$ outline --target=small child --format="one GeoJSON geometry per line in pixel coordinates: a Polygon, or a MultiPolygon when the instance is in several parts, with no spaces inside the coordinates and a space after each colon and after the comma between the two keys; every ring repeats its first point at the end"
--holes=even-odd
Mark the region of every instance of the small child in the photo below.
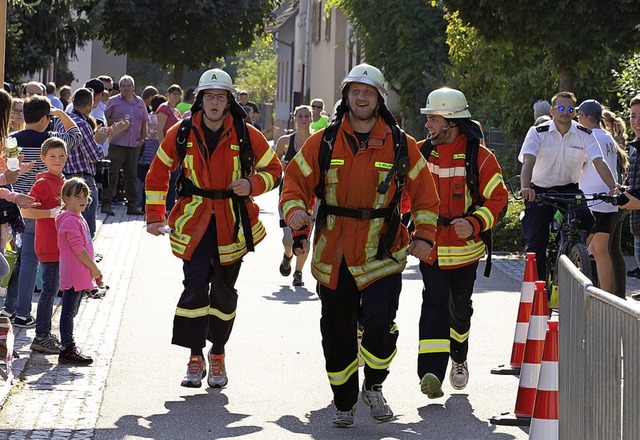
{"type": "Polygon", "coordinates": [[[61,346],[59,357],[59,363],[65,364],[88,365],[92,363],[93,359],[82,354],[80,349],[76,346],[73,335],[74,319],[78,311],[79,304],[85,290],[90,290],[96,288],[96,280],[101,280],[101,273],[96,264],[93,247],[88,225],[81,213],[91,202],[90,189],[83,179],[75,177],[66,180],[61,190],[62,202],[62,212],[57,216],[55,221],[58,232],[58,244],[60,252],[60,286],[63,290],[62,309],[60,320],[61,346]]]}
{"type": "Polygon", "coordinates": [[[62,173],[67,157],[66,143],[62,139],[55,137],[51,137],[42,142],[40,159],[46,164],[46,171],[38,174],[35,182],[29,193],[40,205],[36,208],[22,209],[22,215],[26,218],[35,219],[35,232],[34,249],[42,268],[43,285],[37,305],[36,336],[31,345],[31,350],[48,354],[58,354],[60,350],[60,343],[56,336],[51,333],[51,320],[53,312],[54,300],[59,289],[59,253],[56,234],[55,218],[60,211],[60,194],[64,179],[62,173]]]}

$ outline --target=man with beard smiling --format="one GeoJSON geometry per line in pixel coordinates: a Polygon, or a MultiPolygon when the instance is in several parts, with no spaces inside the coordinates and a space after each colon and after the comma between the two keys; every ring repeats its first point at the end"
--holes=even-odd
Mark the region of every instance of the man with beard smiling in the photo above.
{"type": "Polygon", "coordinates": [[[280,204],[287,224],[294,232],[294,252],[300,252],[304,247],[312,218],[309,214],[314,194],[320,199],[311,271],[318,282],[318,293],[322,303],[320,326],[327,373],[333,393],[336,411],[332,423],[334,427],[352,427],[359,390],[357,328],[358,320],[364,329],[360,354],[365,363],[361,399],[370,409],[370,414],[376,424],[392,420],[393,412],[382,395],[382,386],[397,350],[398,328],[394,321],[401,289],[401,273],[405,267],[407,253],[423,260],[428,257],[434,242],[439,201],[431,174],[413,139],[400,130],[384,101],[384,77],[378,69],[368,64],[361,64],[352,69],[342,82],[342,99],[337,111],[336,122],[312,135],[287,167],[280,204]],[[399,202],[403,187],[412,202],[412,215],[415,226],[411,241],[405,226],[399,225],[399,202]]]}
{"type": "Polygon", "coordinates": [[[168,130],[148,171],[145,183],[146,197],[147,231],[156,236],[165,233],[165,206],[171,172],[181,167],[182,175],[178,180],[178,200],[169,214],[170,238],[173,253],[183,260],[184,288],[178,303],[174,319],[172,343],[191,349],[188,367],[180,386],[198,388],[207,373],[203,351],[207,338],[212,344],[208,354],[209,364],[208,386],[216,388],[224,387],[228,381],[225,365],[225,345],[229,339],[235,318],[238,296],[235,287],[243,257],[265,238],[266,230],[258,218],[259,208],[252,198],[278,187],[282,168],[280,162],[264,137],[256,128],[242,121],[247,115],[232,96],[236,91],[228,74],[220,69],[210,69],[200,76],[196,100],[192,107],[192,117],[168,130]],[[249,147],[254,157],[250,172],[245,169],[246,162],[243,158],[249,147]],[[248,141],[251,146],[243,149],[244,141],[248,141]]]}

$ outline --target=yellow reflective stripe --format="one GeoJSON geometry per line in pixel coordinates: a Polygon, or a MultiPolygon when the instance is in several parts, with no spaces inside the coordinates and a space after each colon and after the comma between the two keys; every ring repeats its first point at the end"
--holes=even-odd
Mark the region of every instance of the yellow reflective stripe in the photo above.
{"type": "Polygon", "coordinates": [[[145,196],[146,204],[155,205],[161,205],[166,203],[166,196],[167,192],[163,191],[157,191],[145,190],[145,196]]]}
{"type": "Polygon", "coordinates": [[[458,342],[462,343],[466,341],[468,339],[469,335],[469,330],[465,333],[461,334],[457,332],[452,328],[450,328],[450,338],[458,342]]]}
{"type": "MultiPolygon", "coordinates": [[[[238,235],[238,242],[223,246],[219,246],[218,249],[219,257],[222,264],[236,261],[247,253],[245,237],[242,228],[241,228],[238,235]]],[[[266,235],[266,231],[262,222],[258,221],[252,228],[252,235],[254,240],[254,244],[258,244],[266,235]]]]}
{"type": "Polygon", "coordinates": [[[501,185],[503,185],[503,178],[501,174],[500,173],[496,173],[488,182],[486,185],[482,195],[486,199],[490,199],[491,195],[496,188],[501,185]]]}
{"type": "Polygon", "coordinates": [[[364,264],[359,266],[349,266],[349,269],[355,280],[358,288],[362,288],[371,282],[389,275],[400,273],[403,271],[406,265],[406,247],[400,249],[392,254],[398,263],[386,258],[378,260],[374,257],[372,258],[364,264]]]}
{"type": "Polygon", "coordinates": [[[303,177],[307,177],[311,174],[313,170],[305,159],[303,155],[300,152],[294,156],[293,160],[298,166],[303,176],[303,177]]]}
{"type": "Polygon", "coordinates": [[[195,186],[200,187],[200,182],[197,174],[194,168],[194,156],[192,155],[187,154],[185,157],[184,164],[185,162],[185,167],[191,171],[189,178],[194,184],[195,186]]]}
{"type": "Polygon", "coordinates": [[[409,171],[408,175],[410,179],[415,180],[419,174],[427,165],[427,163],[425,159],[421,156],[413,168],[409,171]]]}
{"type": "Polygon", "coordinates": [[[175,225],[175,229],[179,231],[183,230],[185,225],[193,216],[197,210],[197,209],[203,202],[202,196],[192,195],[192,199],[189,203],[184,206],[183,210],[183,214],[179,216],[176,220],[175,225]]]}
{"type": "Polygon", "coordinates": [[[236,316],[236,311],[231,312],[233,313],[228,314],[224,313],[218,309],[213,308],[209,308],[208,314],[216,317],[224,321],[229,321],[235,318],[236,316]]]}
{"type": "Polygon", "coordinates": [[[398,325],[395,323],[394,322],[390,329],[390,334],[397,334],[399,331],[398,325]]]}
{"type": "Polygon", "coordinates": [[[481,241],[464,246],[438,246],[438,262],[440,266],[454,266],[478,260],[484,256],[485,244],[481,241]]]}
{"type": "Polygon", "coordinates": [[[450,340],[446,339],[427,339],[419,341],[419,354],[440,353],[450,353],[450,340]]]}
{"type": "Polygon", "coordinates": [[[374,167],[379,168],[381,168],[389,170],[392,168],[393,164],[384,162],[374,162],[374,167]]]}
{"type": "Polygon", "coordinates": [[[314,246],[312,257],[312,263],[311,267],[313,276],[320,282],[328,284],[330,280],[332,269],[332,265],[323,263],[320,259],[327,244],[327,238],[322,234],[314,246]]]}
{"type": "Polygon", "coordinates": [[[472,215],[476,215],[482,218],[486,226],[486,229],[490,229],[494,225],[495,221],[495,219],[490,209],[486,207],[481,207],[472,213],[474,214],[472,215]]]}
{"type": "Polygon", "coordinates": [[[238,151],[240,150],[240,146],[239,145],[231,144],[230,147],[230,149],[234,151],[238,151]]]}
{"type": "Polygon", "coordinates": [[[184,254],[185,250],[186,250],[186,246],[178,242],[172,240],[170,241],[172,250],[174,251],[180,255],[184,254]]]}
{"type": "Polygon", "coordinates": [[[372,354],[361,345],[360,350],[361,357],[364,361],[370,368],[380,370],[387,369],[390,365],[397,352],[397,346],[394,350],[390,356],[386,359],[382,359],[377,357],[372,354]]]}
{"type": "Polygon", "coordinates": [[[275,180],[271,174],[272,173],[264,172],[258,172],[257,175],[258,176],[264,181],[265,187],[264,193],[272,190],[275,186],[275,180]]]}
{"type": "Polygon", "coordinates": [[[275,153],[273,149],[269,148],[265,151],[265,153],[258,161],[255,166],[256,170],[260,170],[268,166],[270,162],[274,159],[275,155],[275,153]]]}
{"type": "Polygon", "coordinates": [[[466,154],[464,153],[455,153],[457,154],[453,154],[453,159],[456,160],[466,160],[466,154]]]}
{"type": "Polygon", "coordinates": [[[327,372],[328,378],[331,385],[337,386],[342,385],[347,382],[352,375],[358,371],[358,363],[357,358],[343,370],[338,372],[327,372]]]}
{"type": "Polygon", "coordinates": [[[336,166],[340,165],[344,165],[344,159],[333,159],[330,161],[330,165],[336,165],[336,166]]]}
{"type": "Polygon", "coordinates": [[[325,185],[325,199],[327,204],[334,205],[338,205],[337,198],[336,189],[339,182],[338,175],[338,168],[328,169],[326,176],[327,185],[325,185]]]}
{"type": "Polygon", "coordinates": [[[170,167],[173,165],[174,161],[170,156],[168,156],[161,146],[157,149],[156,157],[163,163],[168,167],[170,167]]]}
{"type": "Polygon", "coordinates": [[[294,199],[287,201],[284,203],[282,208],[284,217],[286,218],[290,210],[295,207],[302,208],[305,212],[307,209],[305,203],[300,199],[294,199]]]}
{"type": "Polygon", "coordinates": [[[204,307],[196,309],[188,309],[177,307],[175,312],[176,316],[188,318],[198,318],[207,316],[209,312],[209,306],[204,307]]]}
{"type": "Polygon", "coordinates": [[[419,210],[412,214],[412,219],[415,225],[426,225],[437,226],[437,219],[438,215],[434,212],[426,210],[419,210]]]}

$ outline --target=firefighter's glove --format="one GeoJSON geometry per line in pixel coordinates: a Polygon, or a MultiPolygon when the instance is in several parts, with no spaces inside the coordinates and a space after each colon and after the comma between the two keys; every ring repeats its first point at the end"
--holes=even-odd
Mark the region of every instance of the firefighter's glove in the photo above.
{"type": "Polygon", "coordinates": [[[292,246],[293,252],[296,256],[300,256],[306,252],[306,248],[308,236],[306,235],[298,235],[293,238],[293,244],[292,246]]]}

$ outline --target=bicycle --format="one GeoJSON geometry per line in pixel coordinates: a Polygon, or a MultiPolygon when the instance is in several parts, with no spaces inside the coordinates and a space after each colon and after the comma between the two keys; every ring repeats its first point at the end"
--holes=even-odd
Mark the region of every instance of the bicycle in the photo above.
{"type": "MultiPolygon", "coordinates": [[[[587,238],[587,232],[578,227],[578,219],[575,213],[578,208],[583,206],[589,201],[598,201],[611,203],[615,205],[619,204],[619,196],[614,196],[604,193],[591,194],[575,193],[564,193],[549,192],[536,195],[536,202],[549,205],[555,208],[557,213],[562,214],[558,219],[556,215],[550,225],[549,240],[546,251],[547,257],[547,292],[550,308],[557,308],[558,290],[558,276],[559,260],[561,255],[566,255],[581,272],[595,284],[597,284],[597,274],[586,244],[587,238]]],[[[511,194],[517,201],[523,199],[519,192],[519,175],[506,182],[511,194]],[[517,191],[515,188],[517,182],[517,191]]]]}

